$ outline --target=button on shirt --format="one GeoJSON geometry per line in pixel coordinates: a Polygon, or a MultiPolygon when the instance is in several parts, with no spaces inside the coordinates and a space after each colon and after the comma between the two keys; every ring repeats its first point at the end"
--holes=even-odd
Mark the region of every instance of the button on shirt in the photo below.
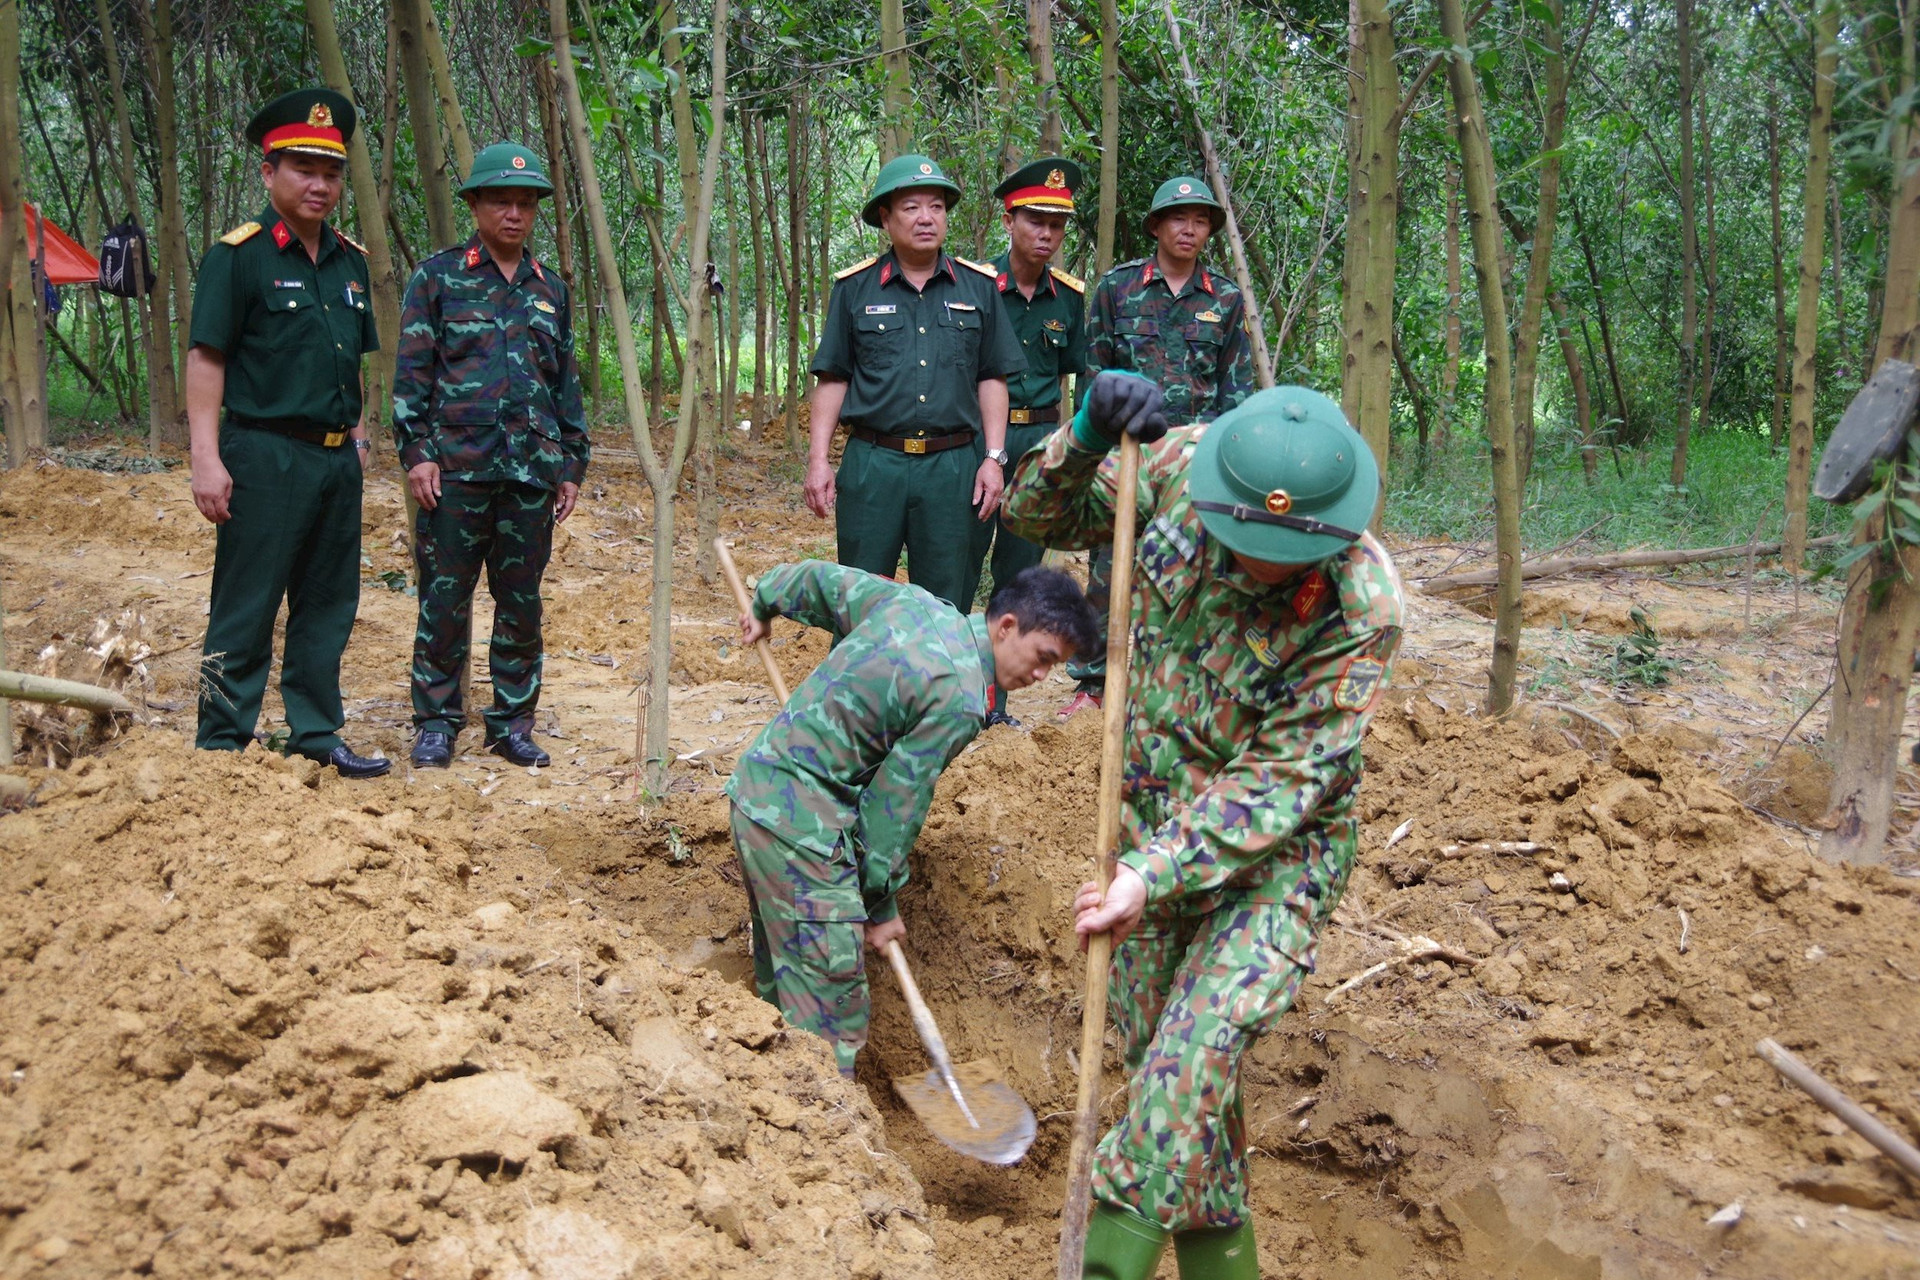
{"type": "Polygon", "coordinates": [[[1010,405],[1015,408],[1044,408],[1060,402],[1060,381],[1063,375],[1081,375],[1085,369],[1084,294],[1061,281],[1049,270],[1044,271],[1031,299],[1024,296],[1012,275],[1009,254],[1003,253],[991,263],[997,270],[996,282],[1027,360],[1027,371],[1009,379],[1010,405]]]}
{"type": "Polygon", "coordinates": [[[1254,387],[1250,344],[1245,329],[1243,296],[1235,285],[1198,264],[1177,295],[1171,290],[1154,257],[1128,262],[1111,270],[1094,289],[1087,335],[1089,369],[1133,370],[1155,380],[1163,390],[1168,421],[1175,423],[1209,422],[1250,395],[1254,387]]]}
{"type": "Polygon", "coordinates": [[[473,482],[515,482],[551,490],[563,482],[579,484],[588,465],[590,449],[576,367],[569,297],[563,280],[524,252],[511,282],[506,280],[477,234],[468,244],[445,251],[423,262],[408,285],[403,307],[394,386],[394,427],[401,460],[407,468],[433,460],[449,478],[473,482]]]}
{"type": "Polygon", "coordinates": [[[361,356],[380,349],[370,298],[370,278],[363,255],[325,226],[320,230],[318,260],[310,258],[299,238],[270,207],[259,219],[260,229],[236,244],[216,241],[202,259],[191,312],[190,343],[220,351],[227,361],[223,403],[229,414],[244,418],[286,420],[329,431],[358,423],[362,410],[361,356]]]}
{"type": "Polygon", "coordinates": [[[923,290],[914,288],[890,252],[835,280],[820,343],[810,368],[815,375],[848,382],[840,418],[846,424],[894,436],[939,435],[981,429],[977,382],[1018,375],[1028,367],[1021,344],[992,276],[944,253],[923,290]]]}

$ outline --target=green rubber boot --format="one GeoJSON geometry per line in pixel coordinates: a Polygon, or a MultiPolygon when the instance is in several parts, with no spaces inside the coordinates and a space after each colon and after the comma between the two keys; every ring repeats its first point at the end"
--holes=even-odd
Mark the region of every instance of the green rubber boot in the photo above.
{"type": "Polygon", "coordinates": [[[1157,1269],[1169,1235],[1162,1227],[1125,1209],[1105,1203],[1096,1203],[1090,1219],[1083,1255],[1082,1280],[1151,1280],[1157,1269]]]}
{"type": "Polygon", "coordinates": [[[1198,1229],[1177,1233],[1173,1237],[1181,1280],[1259,1280],[1254,1229],[1251,1221],[1229,1228],[1198,1229]]]}

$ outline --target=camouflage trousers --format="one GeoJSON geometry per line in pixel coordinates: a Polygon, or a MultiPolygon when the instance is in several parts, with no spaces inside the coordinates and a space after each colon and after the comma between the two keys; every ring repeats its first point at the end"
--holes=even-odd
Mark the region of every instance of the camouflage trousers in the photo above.
{"type": "Polygon", "coordinates": [[[414,530],[419,606],[411,676],[413,717],[417,730],[457,734],[466,722],[461,686],[468,661],[473,597],[483,567],[496,608],[488,655],[494,702],[485,715],[488,741],[532,728],[543,667],[541,580],[552,550],[555,492],[517,483],[467,483],[443,478],[440,500],[432,511],[420,509],[414,530]]]}
{"type": "Polygon", "coordinates": [[[790,842],[748,819],[735,803],[730,806],[730,821],[752,921],[755,985],[760,998],[777,1007],[791,1025],[819,1036],[832,1044],[840,1072],[851,1079],[857,1052],[866,1044],[871,1000],[864,965],[864,909],[857,886],[857,871],[850,857],[827,858],[790,842]]]}
{"type": "Polygon", "coordinates": [[[1128,1108],[1121,1122],[1103,1136],[1094,1161],[1094,1197],[1127,1208],[1173,1232],[1238,1225],[1248,1219],[1246,1137],[1239,1081],[1240,1058],[1255,1039],[1273,1028],[1291,1005],[1312,965],[1313,932],[1307,921],[1284,905],[1228,895],[1224,904],[1197,916],[1150,910],[1112,958],[1110,1006],[1129,1076],[1128,1108]]]}
{"type": "Polygon", "coordinates": [[[1090,549],[1086,597],[1096,613],[1098,629],[1098,644],[1095,649],[1066,663],[1066,674],[1078,682],[1081,689],[1097,694],[1103,692],[1106,667],[1107,636],[1112,570],[1112,549],[1110,543],[1090,549]]]}

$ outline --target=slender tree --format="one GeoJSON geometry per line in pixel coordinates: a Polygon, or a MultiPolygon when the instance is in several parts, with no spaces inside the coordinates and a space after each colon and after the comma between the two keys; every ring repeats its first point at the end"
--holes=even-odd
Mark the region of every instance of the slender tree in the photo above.
{"type": "Polygon", "coordinates": [[[880,0],[881,65],[882,79],[882,124],[880,136],[880,159],[882,163],[913,149],[912,102],[907,49],[905,0],[880,0]]]}
{"type": "Polygon", "coordinates": [[[1812,20],[1815,67],[1809,123],[1808,161],[1803,184],[1803,218],[1794,332],[1788,465],[1784,503],[1783,561],[1792,573],[1801,573],[1806,558],[1807,506],[1811,478],[1820,278],[1823,258],[1824,214],[1831,145],[1832,113],[1838,57],[1839,0],[1821,0],[1812,20]]]}
{"type": "Polygon", "coordinates": [[[1342,409],[1373,449],[1384,477],[1387,472],[1391,418],[1390,392],[1396,244],[1398,232],[1398,136],[1399,80],[1393,64],[1394,46],[1391,9],[1386,0],[1349,0],[1347,78],[1348,126],[1348,219],[1343,277],[1343,324],[1342,409]]]}
{"type": "Polygon", "coordinates": [[[1100,74],[1101,96],[1100,156],[1096,225],[1095,276],[1104,276],[1114,263],[1118,200],[1119,118],[1119,48],[1120,38],[1117,0],[1100,0],[1100,74]]]}
{"type": "MultiPolygon", "coordinates": [[[[26,461],[29,449],[46,444],[45,389],[37,356],[34,286],[31,274],[31,252],[23,210],[25,201],[25,155],[21,136],[19,6],[0,3],[0,284],[6,288],[6,305],[0,317],[0,405],[4,405],[8,467],[17,467],[26,461]]],[[[8,763],[13,757],[5,703],[0,702],[0,746],[8,763]]]]}
{"type": "Polygon", "coordinates": [[[1698,366],[1696,356],[1698,309],[1696,270],[1698,255],[1695,196],[1694,131],[1693,127],[1694,77],[1693,0],[1675,0],[1679,97],[1677,106],[1680,140],[1678,195],[1681,225],[1681,285],[1682,325],[1679,344],[1679,370],[1675,433],[1669,484],[1677,491],[1685,487],[1687,455],[1692,427],[1698,366]]]}

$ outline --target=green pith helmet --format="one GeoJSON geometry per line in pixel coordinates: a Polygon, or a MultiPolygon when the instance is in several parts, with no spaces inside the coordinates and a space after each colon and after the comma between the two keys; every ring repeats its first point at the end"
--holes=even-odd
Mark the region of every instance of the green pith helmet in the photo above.
{"type": "Polygon", "coordinates": [[[1361,536],[1373,515],[1380,491],[1379,469],[1370,447],[1348,423],[1338,405],[1320,393],[1295,385],[1261,390],[1208,426],[1194,453],[1189,472],[1189,494],[1208,532],[1231,550],[1258,561],[1294,564],[1316,563],[1337,554],[1361,536]]]}
{"type": "Polygon", "coordinates": [[[904,154],[890,161],[880,169],[863,210],[862,219],[867,225],[877,228],[882,226],[879,207],[884,200],[899,191],[920,188],[938,189],[946,192],[949,210],[961,197],[961,187],[945,174],[937,162],[927,156],[918,154],[904,154]]]}
{"type": "Polygon", "coordinates": [[[1192,176],[1177,176],[1162,183],[1157,189],[1149,210],[1144,216],[1142,226],[1148,236],[1152,237],[1159,217],[1170,209],[1181,206],[1199,206],[1207,209],[1212,229],[1217,232],[1226,220],[1225,210],[1216,200],[1206,180],[1192,176]]]}
{"type": "Polygon", "coordinates": [[[245,135],[250,144],[261,147],[265,157],[282,152],[316,156],[345,162],[347,143],[353,138],[358,115],[351,100],[328,88],[310,87],[283,94],[262,107],[249,121],[245,135]]]}
{"type": "Polygon", "coordinates": [[[475,157],[471,172],[459,191],[465,195],[490,187],[526,187],[535,189],[544,195],[553,193],[554,188],[538,156],[530,149],[515,143],[499,142],[486,147],[475,157]]]}

